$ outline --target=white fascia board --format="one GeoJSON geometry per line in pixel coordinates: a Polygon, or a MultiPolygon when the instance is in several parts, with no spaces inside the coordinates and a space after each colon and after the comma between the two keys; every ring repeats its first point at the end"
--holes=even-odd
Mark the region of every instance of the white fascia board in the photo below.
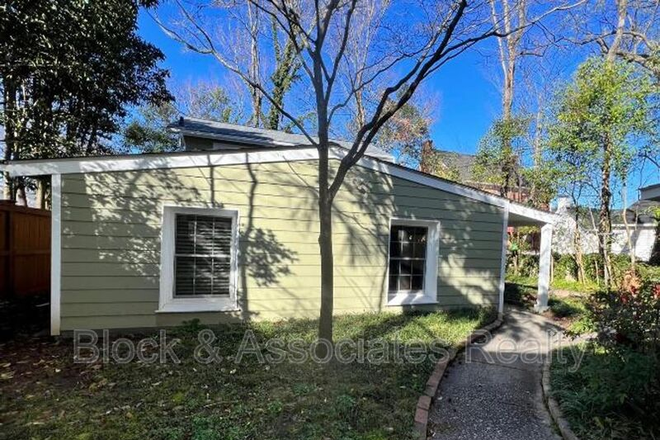
{"type": "MultiPolygon", "coordinates": [[[[292,149],[268,151],[236,152],[217,151],[174,154],[146,155],[136,156],[59,159],[50,161],[41,160],[9,163],[3,167],[13,176],[28,176],[103,172],[200,167],[211,166],[225,166],[250,163],[292,162],[318,159],[318,150],[313,147],[296,147],[292,149]]],[[[506,199],[484,192],[378,160],[364,156],[358,161],[358,166],[454,194],[503,208],[509,203],[506,199]]],[[[510,208],[512,213],[545,223],[553,223],[556,215],[511,203],[510,208]]],[[[348,153],[345,149],[337,147],[330,150],[329,158],[341,160],[348,153]]]]}
{"type": "Polygon", "coordinates": [[[282,162],[319,159],[317,149],[305,149],[297,148],[290,150],[264,151],[252,152],[228,152],[178,154],[174,155],[153,155],[114,157],[63,159],[48,161],[31,161],[10,163],[6,166],[8,171],[15,176],[26,176],[122,171],[158,169],[164,169],[232,165],[250,163],[282,162]]]}
{"type": "Polygon", "coordinates": [[[510,213],[513,214],[546,224],[554,224],[557,218],[558,218],[555,214],[548,212],[526,207],[522,205],[511,203],[509,209],[510,213]]]}

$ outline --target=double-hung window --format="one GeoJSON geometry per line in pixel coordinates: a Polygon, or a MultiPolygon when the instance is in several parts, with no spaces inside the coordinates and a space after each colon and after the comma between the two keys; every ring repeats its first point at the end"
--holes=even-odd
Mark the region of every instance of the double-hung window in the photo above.
{"type": "Polygon", "coordinates": [[[390,229],[389,252],[388,289],[388,304],[393,305],[430,303],[437,302],[437,265],[439,226],[438,221],[398,219],[392,219],[390,229]]]}
{"type": "Polygon", "coordinates": [[[236,308],[237,211],[200,208],[164,207],[161,254],[161,288],[159,310],[164,312],[207,311],[232,310],[236,308]]]}

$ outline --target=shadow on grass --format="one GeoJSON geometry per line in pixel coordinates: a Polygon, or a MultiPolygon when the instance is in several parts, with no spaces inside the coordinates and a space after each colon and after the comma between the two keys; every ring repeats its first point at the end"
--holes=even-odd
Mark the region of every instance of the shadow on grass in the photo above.
{"type": "MultiPolygon", "coordinates": [[[[420,362],[362,362],[318,364],[312,361],[261,364],[255,354],[246,356],[236,364],[236,353],[247,329],[252,330],[260,344],[273,337],[313,341],[317,329],[315,320],[292,320],[281,322],[259,322],[211,327],[216,337],[213,345],[222,357],[221,361],[205,365],[195,362],[192,355],[198,343],[197,333],[205,327],[196,322],[190,322],[173,330],[169,336],[184,339],[177,351],[182,363],[146,363],[75,365],[71,361],[72,347],[53,344],[51,352],[41,351],[38,357],[50,360],[46,365],[29,358],[30,346],[15,344],[0,348],[1,357],[13,366],[6,369],[13,371],[18,360],[28,360],[12,381],[0,381],[0,421],[8,438],[44,438],[50,436],[60,439],[98,438],[102,440],[119,439],[280,439],[341,438],[364,439],[412,439],[415,404],[434,365],[430,358],[420,362]],[[72,376],[65,383],[58,379],[59,375],[72,376]]],[[[390,342],[396,335],[401,343],[441,339],[453,344],[494,316],[491,310],[458,310],[450,312],[391,314],[367,314],[340,316],[336,318],[336,340],[344,338],[382,338],[390,342]]],[[[140,339],[136,334],[129,339],[140,339]]]]}
{"type": "Polygon", "coordinates": [[[506,282],[505,285],[504,297],[505,303],[528,308],[532,308],[535,304],[537,292],[537,286],[529,284],[516,283],[512,282],[506,282]]]}

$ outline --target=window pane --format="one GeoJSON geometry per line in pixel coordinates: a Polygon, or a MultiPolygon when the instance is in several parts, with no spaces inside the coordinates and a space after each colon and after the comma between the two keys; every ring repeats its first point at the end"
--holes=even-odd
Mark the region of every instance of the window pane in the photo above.
{"type": "Polygon", "coordinates": [[[399,290],[404,291],[410,290],[411,288],[411,277],[409,276],[400,276],[399,279],[399,290]]]}
{"type": "Polygon", "coordinates": [[[413,258],[425,258],[426,256],[426,247],[425,243],[414,243],[413,258]]]}
{"type": "Polygon", "coordinates": [[[396,242],[401,241],[400,232],[401,234],[401,228],[397,226],[392,226],[391,232],[390,235],[390,242],[396,242]]]}
{"type": "Polygon", "coordinates": [[[212,259],[208,258],[195,258],[195,288],[194,295],[211,295],[213,288],[212,259]]]}
{"type": "Polygon", "coordinates": [[[396,275],[390,275],[389,280],[389,290],[392,291],[397,291],[398,289],[398,276],[396,275]]]}
{"type": "Polygon", "coordinates": [[[396,258],[402,257],[401,256],[401,244],[398,242],[392,242],[390,246],[390,251],[391,257],[396,258]]]}
{"type": "Polygon", "coordinates": [[[213,295],[224,295],[228,296],[230,292],[230,280],[231,266],[229,258],[213,258],[213,295]]]}
{"type": "Polygon", "coordinates": [[[176,231],[175,252],[178,254],[194,254],[195,228],[194,216],[188,215],[176,215],[176,231]]]}
{"type": "Polygon", "coordinates": [[[423,290],[426,258],[426,246],[428,234],[428,228],[424,227],[396,225],[391,227],[390,239],[389,284],[389,291],[392,292],[418,291],[423,290]]]}
{"type": "Polygon", "coordinates": [[[194,295],[194,273],[195,259],[192,257],[177,257],[175,260],[175,295],[194,295]]]}
{"type": "Polygon", "coordinates": [[[423,276],[412,276],[412,285],[411,290],[417,291],[419,290],[423,290],[423,276]]]}
{"type": "Polygon", "coordinates": [[[413,244],[409,242],[402,242],[401,244],[400,242],[401,249],[400,256],[403,258],[411,258],[413,255],[413,244]]]}
{"type": "Polygon", "coordinates": [[[412,263],[412,274],[415,275],[423,275],[424,273],[425,262],[422,260],[414,260],[412,263]]]}

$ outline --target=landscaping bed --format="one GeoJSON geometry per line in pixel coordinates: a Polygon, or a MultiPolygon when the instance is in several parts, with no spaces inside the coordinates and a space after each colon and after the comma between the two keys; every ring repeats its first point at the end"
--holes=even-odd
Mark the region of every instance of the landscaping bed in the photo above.
{"type": "Polygon", "coordinates": [[[659,367],[656,356],[639,353],[632,350],[612,350],[595,343],[584,343],[578,347],[584,354],[577,368],[573,357],[566,350],[564,354],[565,363],[559,362],[556,353],[551,368],[550,380],[552,388],[552,394],[558,403],[573,432],[582,440],[621,439],[660,439],[660,420],[657,415],[660,410],[660,384],[658,371],[659,367]]]}
{"type": "Polygon", "coordinates": [[[617,289],[598,291],[590,295],[588,304],[574,305],[564,303],[560,309],[579,317],[570,328],[574,334],[590,332],[590,338],[574,346],[569,350],[555,351],[550,378],[552,393],[574,433],[583,440],[600,439],[660,439],[660,357],[660,282],[656,279],[638,279],[617,289]]]}
{"type": "MultiPolygon", "coordinates": [[[[201,327],[193,323],[167,333],[182,340],[175,351],[182,362],[148,363],[135,360],[125,364],[109,363],[77,364],[73,362],[73,344],[72,340],[22,339],[0,345],[0,439],[141,439],[177,440],[282,439],[399,439],[414,438],[413,419],[417,401],[434,366],[433,359],[426,358],[420,362],[379,362],[379,357],[346,363],[333,362],[321,364],[308,360],[302,363],[282,362],[261,363],[254,353],[244,355],[239,364],[236,357],[247,330],[253,331],[261,350],[268,339],[314,341],[317,325],[315,320],[295,320],[284,322],[212,327],[215,337],[213,344],[222,361],[202,365],[193,357],[201,327]]],[[[335,323],[335,341],[344,339],[373,341],[379,339],[389,347],[442,340],[445,347],[456,345],[473,330],[495,319],[496,313],[490,308],[423,314],[369,314],[337,317],[335,323]]]]}

